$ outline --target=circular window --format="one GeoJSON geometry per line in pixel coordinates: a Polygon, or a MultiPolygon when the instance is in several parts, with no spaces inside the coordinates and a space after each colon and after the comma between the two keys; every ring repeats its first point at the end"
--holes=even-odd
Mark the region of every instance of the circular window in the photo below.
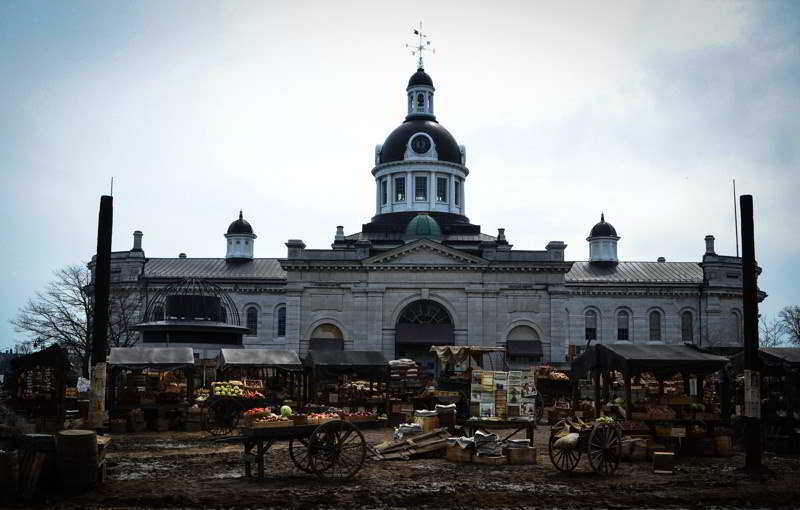
{"type": "Polygon", "coordinates": [[[430,150],[431,146],[431,142],[429,138],[422,134],[417,134],[412,138],[410,143],[412,150],[418,154],[422,154],[426,153],[430,150]]]}

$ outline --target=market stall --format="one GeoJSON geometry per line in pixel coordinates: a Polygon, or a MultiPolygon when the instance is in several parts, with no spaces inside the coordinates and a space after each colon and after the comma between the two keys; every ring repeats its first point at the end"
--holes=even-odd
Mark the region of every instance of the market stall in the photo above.
{"type": "Polygon", "coordinates": [[[175,426],[185,419],[186,410],[194,400],[194,381],[193,372],[195,363],[193,349],[186,347],[134,347],[130,348],[112,348],[108,360],[109,373],[108,382],[108,406],[111,419],[116,431],[123,431],[125,423],[133,431],[141,431],[147,421],[153,429],[166,430],[175,426]]]}
{"type": "Polygon", "coordinates": [[[8,376],[8,388],[11,396],[10,405],[19,415],[34,421],[36,430],[40,432],[55,432],[63,428],[65,413],[65,399],[67,376],[70,369],[70,364],[65,350],[56,344],[38,352],[13,358],[10,362],[10,372],[8,376]]]}
{"type": "Polygon", "coordinates": [[[217,359],[217,382],[212,383],[209,396],[202,398],[204,407],[208,409],[209,415],[205,422],[206,430],[214,434],[222,434],[230,432],[238,425],[242,414],[251,409],[263,409],[270,405],[276,409],[285,404],[294,407],[300,402],[302,406],[303,366],[295,351],[271,349],[221,349],[217,359]]]}
{"type": "MultiPolygon", "coordinates": [[[[624,430],[640,433],[648,431],[660,441],[676,450],[681,446],[686,452],[697,453],[708,451],[715,436],[714,429],[722,424],[720,409],[721,397],[705,383],[709,376],[724,369],[728,358],[707,353],[692,345],[634,344],[600,344],[590,348],[572,363],[572,380],[591,378],[594,385],[594,408],[600,414],[614,417],[624,430]],[[676,383],[676,376],[683,384],[676,383]],[[666,384],[671,377],[673,384],[666,384]],[[637,398],[632,398],[636,389],[637,398]]],[[[721,428],[716,433],[730,434],[727,429],[721,428]]]]}
{"type": "MultiPolygon", "coordinates": [[[[800,426],[800,367],[800,348],[784,347],[759,349],[759,367],[761,375],[761,418],[764,429],[765,448],[778,453],[800,453],[800,435],[797,431],[800,426]]],[[[737,382],[742,390],[737,392],[736,405],[737,415],[742,415],[743,403],[743,387],[744,353],[731,357],[731,366],[734,373],[739,375],[737,382]]]]}
{"type": "Polygon", "coordinates": [[[307,402],[344,408],[354,412],[373,412],[379,414],[385,413],[387,403],[388,361],[380,351],[311,350],[305,358],[306,388],[307,402]]]}

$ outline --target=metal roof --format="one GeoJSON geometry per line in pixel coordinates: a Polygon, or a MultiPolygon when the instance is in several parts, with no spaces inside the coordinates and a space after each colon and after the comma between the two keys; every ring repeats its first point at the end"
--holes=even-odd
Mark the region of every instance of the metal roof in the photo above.
{"type": "Polygon", "coordinates": [[[194,356],[193,349],[188,347],[153,347],[149,348],[141,347],[130,347],[126,348],[111,348],[108,360],[108,365],[123,366],[130,368],[142,368],[155,367],[163,369],[171,369],[192,366],[194,365],[194,356]]]}
{"type": "Polygon", "coordinates": [[[302,365],[296,351],[273,349],[266,349],[262,348],[254,349],[230,349],[222,348],[218,357],[218,367],[232,366],[275,367],[289,369],[302,369],[302,365]]]}
{"type": "Polygon", "coordinates": [[[286,273],[281,267],[277,258],[255,258],[249,261],[230,263],[224,258],[149,258],[145,264],[144,276],[148,278],[218,278],[223,279],[230,278],[234,279],[238,278],[245,279],[255,278],[278,279],[286,279],[286,273]]]}
{"type": "Polygon", "coordinates": [[[774,357],[789,363],[792,364],[800,364],[800,348],[784,347],[775,347],[773,348],[761,348],[760,350],[774,357]]]}
{"type": "Polygon", "coordinates": [[[566,283],[668,283],[699,284],[703,283],[703,270],[697,262],[620,262],[614,266],[595,264],[585,261],[575,261],[566,276],[566,283]]]}

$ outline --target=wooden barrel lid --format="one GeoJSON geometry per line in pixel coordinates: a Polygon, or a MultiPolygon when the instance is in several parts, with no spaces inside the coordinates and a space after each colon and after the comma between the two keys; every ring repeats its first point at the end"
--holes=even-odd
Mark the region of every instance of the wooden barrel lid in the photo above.
{"type": "Polygon", "coordinates": [[[62,437],[78,437],[82,436],[86,437],[96,435],[96,432],[91,430],[71,429],[69,430],[63,430],[58,432],[58,435],[62,437]]]}

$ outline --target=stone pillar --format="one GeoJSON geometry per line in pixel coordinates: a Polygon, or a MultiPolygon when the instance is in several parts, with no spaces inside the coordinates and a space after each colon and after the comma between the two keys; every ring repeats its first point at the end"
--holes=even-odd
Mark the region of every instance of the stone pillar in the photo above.
{"type": "Polygon", "coordinates": [[[413,175],[410,171],[406,173],[406,195],[407,207],[409,211],[413,211],[413,202],[415,190],[415,185],[413,181],[413,175]]]}
{"type": "Polygon", "coordinates": [[[436,174],[432,170],[429,174],[429,181],[428,185],[429,195],[428,197],[429,201],[429,210],[431,211],[435,210],[436,198],[436,184],[435,182],[436,178],[436,174]]]}
{"type": "Polygon", "coordinates": [[[449,195],[448,200],[448,211],[451,213],[455,212],[454,208],[455,206],[454,202],[455,200],[455,178],[451,173],[448,177],[448,191],[449,195]]]}

